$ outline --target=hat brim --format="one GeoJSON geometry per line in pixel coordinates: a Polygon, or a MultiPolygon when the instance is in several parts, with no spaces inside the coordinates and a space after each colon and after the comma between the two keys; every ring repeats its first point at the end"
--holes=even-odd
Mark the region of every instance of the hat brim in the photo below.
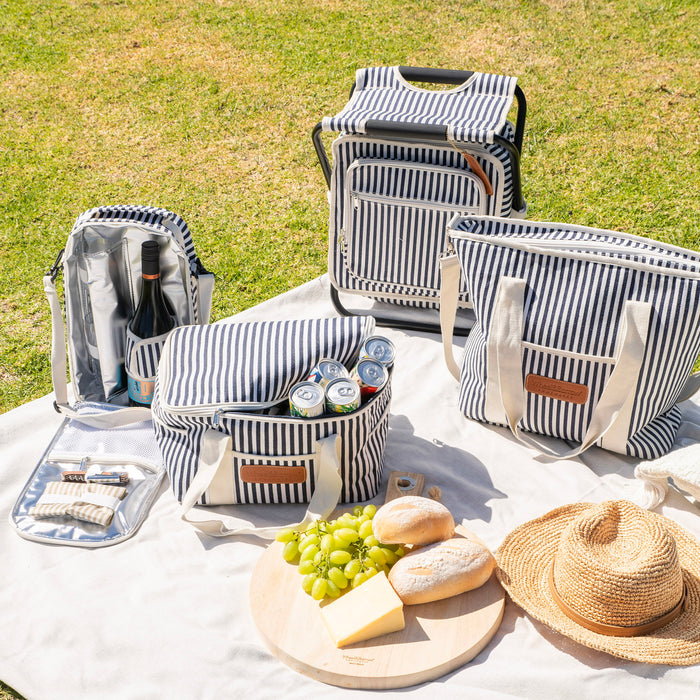
{"type": "Polygon", "coordinates": [[[700,544],[696,538],[668,518],[651,513],[662,520],[675,539],[686,588],[686,595],[681,614],[667,625],[647,635],[631,637],[615,637],[593,632],[570,619],[555,602],[550,590],[549,575],[561,534],[568,523],[594,504],[583,503],[563,506],[520,526],[508,535],[496,553],[499,580],[514,602],[534,618],[560,633],[586,646],[626,659],[639,662],[674,665],[688,665],[700,663],[700,544]]]}

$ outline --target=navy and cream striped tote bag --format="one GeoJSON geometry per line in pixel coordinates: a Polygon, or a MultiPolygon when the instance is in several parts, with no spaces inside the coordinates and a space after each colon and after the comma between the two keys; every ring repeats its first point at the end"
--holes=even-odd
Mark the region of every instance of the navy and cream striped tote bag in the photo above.
{"type": "MultiPolygon", "coordinates": [[[[518,158],[513,161],[515,126],[507,119],[516,88],[516,78],[465,71],[466,81],[450,90],[427,90],[408,82],[401,73],[401,66],[368,68],[357,71],[351,99],[339,113],[322,121],[322,130],[341,132],[331,147],[333,167],[329,183],[330,217],[329,244],[329,277],[334,290],[404,306],[437,309],[439,294],[439,257],[445,250],[447,224],[455,214],[524,215],[524,205],[514,193],[514,167],[519,169],[518,158]]],[[[467,306],[466,290],[461,289],[461,304],[467,306]]]]}
{"type": "Polygon", "coordinates": [[[677,403],[692,395],[698,377],[691,372],[700,351],[700,255],[696,252],[623,233],[557,223],[527,222],[488,217],[456,217],[448,227],[454,254],[444,260],[442,321],[447,365],[460,382],[459,405],[466,417],[508,427],[521,442],[555,458],[573,457],[594,444],[617,453],[648,459],[659,457],[671,449],[682,418],[677,403]],[[476,322],[466,343],[461,371],[454,359],[450,329],[460,271],[473,302],[476,322]],[[562,448],[541,441],[536,434],[561,438],[570,444],[562,448]]]}
{"type": "MultiPolygon", "coordinates": [[[[306,378],[321,358],[332,358],[351,369],[365,340],[374,330],[374,318],[358,316],[347,318],[231,323],[176,328],[168,335],[161,357],[152,407],[155,429],[175,496],[183,505],[183,512],[196,505],[279,503],[308,503],[323,500],[323,509],[328,511],[341,502],[365,501],[376,494],[379,487],[387,432],[391,391],[390,381],[354,412],[307,418],[292,416],[286,410],[291,386],[306,378]]],[[[217,524],[200,528],[214,535],[234,534],[234,529],[217,524]]]]}

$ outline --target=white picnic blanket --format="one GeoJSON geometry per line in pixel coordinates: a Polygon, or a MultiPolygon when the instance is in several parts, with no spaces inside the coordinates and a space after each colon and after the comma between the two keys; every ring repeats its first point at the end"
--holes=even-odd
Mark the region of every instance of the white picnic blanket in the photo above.
{"type": "MultiPolygon", "coordinates": [[[[31,700],[167,698],[171,700],[238,698],[355,698],[379,695],[380,691],[353,691],[322,684],[293,671],[269,653],[257,631],[247,602],[252,570],[266,543],[250,538],[212,539],[200,534],[178,518],[178,507],[166,479],[146,521],[134,537],[116,546],[93,550],[41,544],[21,539],[8,524],[8,515],[25,482],[60,423],[50,395],[0,416],[0,507],[5,525],[0,529],[3,580],[0,591],[0,678],[31,700]]],[[[648,496],[634,473],[637,461],[592,448],[581,458],[560,462],[544,461],[514,441],[506,430],[466,420],[457,410],[457,384],[444,366],[440,336],[380,328],[397,346],[389,436],[386,447],[384,481],[391,470],[424,472],[427,486],[438,485],[444,503],[459,520],[495,549],[514,526],[568,502],[629,498],[640,502],[648,496]]],[[[508,600],[503,621],[494,639],[473,661],[435,682],[397,691],[381,691],[381,697],[398,698],[543,698],[698,698],[700,667],[678,668],[625,662],[581,646],[535,622],[508,600]]],[[[240,314],[241,319],[305,318],[334,315],[325,276],[240,314]]],[[[700,536],[700,507],[672,487],[657,510],[700,536]]],[[[300,509],[292,506],[239,507],[235,512],[258,525],[292,522],[300,509]]],[[[700,407],[685,402],[683,436],[700,432],[700,407]]],[[[383,489],[374,501],[383,502],[383,489]]]]}

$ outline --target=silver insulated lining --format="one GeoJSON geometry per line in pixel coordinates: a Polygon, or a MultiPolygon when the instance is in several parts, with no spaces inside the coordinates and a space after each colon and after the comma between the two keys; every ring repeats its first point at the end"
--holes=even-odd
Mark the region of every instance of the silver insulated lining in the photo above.
{"type": "Polygon", "coordinates": [[[126,327],[135,310],[141,288],[141,243],[150,239],[158,241],[161,247],[161,276],[164,291],[179,325],[186,325],[196,322],[192,317],[192,304],[188,296],[190,288],[190,263],[169,230],[150,222],[147,227],[134,223],[99,221],[85,225],[79,236],[71,236],[66,249],[64,266],[67,330],[69,337],[71,380],[82,389],[82,399],[120,402],[121,395],[125,398],[126,380],[124,362],[126,327]]]}

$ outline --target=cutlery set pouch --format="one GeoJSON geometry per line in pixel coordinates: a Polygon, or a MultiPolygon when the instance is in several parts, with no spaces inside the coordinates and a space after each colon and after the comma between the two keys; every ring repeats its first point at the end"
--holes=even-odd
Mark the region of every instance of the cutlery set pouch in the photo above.
{"type": "Polygon", "coordinates": [[[487,217],[454,217],[448,231],[453,253],[443,258],[441,317],[446,364],[460,384],[459,407],[468,418],[508,427],[518,441],[553,458],[573,457],[593,445],[642,459],[656,459],[671,449],[682,419],[678,403],[694,394],[700,380],[692,371],[700,350],[700,255],[696,252],[628,234],[560,223],[546,223],[487,217]],[[466,342],[461,369],[453,357],[452,329],[460,276],[466,283],[477,320],[466,342]],[[565,445],[542,441],[537,435],[559,438],[570,443],[565,445]]]}
{"type": "Polygon", "coordinates": [[[209,512],[209,521],[194,520],[187,514],[196,505],[208,506],[246,504],[307,503],[316,516],[327,515],[338,503],[370,500],[378,492],[388,427],[391,392],[391,369],[386,384],[351,413],[327,413],[314,418],[287,415],[289,389],[307,377],[321,358],[332,358],[350,369],[357,360],[365,339],[373,333],[374,318],[363,316],[341,318],[216,324],[175,328],[168,337],[161,355],[152,409],[156,434],[176,498],[182,503],[182,517],[211,535],[248,534],[273,537],[278,528],[244,528],[209,512]]]}
{"type": "Polygon", "coordinates": [[[89,425],[89,421],[107,420],[124,410],[116,406],[98,403],[77,402],[73,409],[78,418],[65,418],[21,492],[10,514],[10,523],[21,537],[38,542],[95,548],[119,543],[132,536],[143,522],[158,492],[165,470],[154,435],[151,420],[108,428],[89,425]],[[105,472],[124,474],[128,478],[109,485],[88,481],[90,475],[100,475],[105,472]],[[62,481],[62,472],[82,474],[80,481],[62,481]]]}

